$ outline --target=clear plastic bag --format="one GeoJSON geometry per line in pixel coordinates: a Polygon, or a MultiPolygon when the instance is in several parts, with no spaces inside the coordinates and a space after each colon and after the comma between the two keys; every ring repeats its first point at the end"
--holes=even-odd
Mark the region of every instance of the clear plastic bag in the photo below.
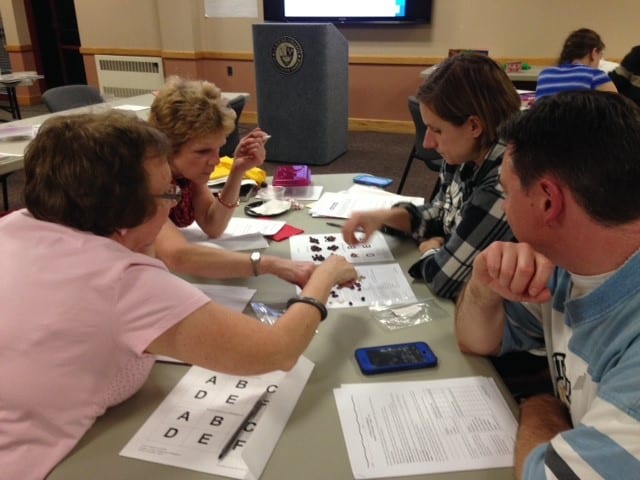
{"type": "Polygon", "coordinates": [[[286,304],[274,305],[269,305],[259,302],[250,302],[250,305],[258,319],[262,322],[270,325],[274,325],[279,318],[284,312],[286,308],[286,304]]]}
{"type": "MultiPolygon", "coordinates": [[[[250,305],[258,319],[263,323],[270,325],[274,325],[283,313],[286,311],[287,307],[285,303],[268,305],[264,303],[258,302],[250,302],[250,305]]],[[[318,330],[315,331],[318,333],[318,330]]]]}
{"type": "Polygon", "coordinates": [[[445,320],[450,318],[449,314],[433,300],[426,299],[412,302],[398,303],[390,305],[372,305],[369,309],[372,315],[376,320],[389,329],[393,330],[417,325],[435,320],[445,320]]]}

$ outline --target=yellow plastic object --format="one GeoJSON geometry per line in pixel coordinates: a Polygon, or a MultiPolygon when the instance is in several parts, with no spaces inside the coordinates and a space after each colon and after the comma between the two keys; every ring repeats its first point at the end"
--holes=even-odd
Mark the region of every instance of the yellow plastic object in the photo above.
{"type": "MultiPolygon", "coordinates": [[[[220,163],[215,168],[210,176],[210,180],[217,180],[228,176],[232,168],[234,159],[227,156],[225,156],[220,158],[220,163]]],[[[263,185],[266,181],[267,174],[265,170],[257,167],[253,167],[244,173],[243,178],[254,180],[259,185],[263,185]]]]}

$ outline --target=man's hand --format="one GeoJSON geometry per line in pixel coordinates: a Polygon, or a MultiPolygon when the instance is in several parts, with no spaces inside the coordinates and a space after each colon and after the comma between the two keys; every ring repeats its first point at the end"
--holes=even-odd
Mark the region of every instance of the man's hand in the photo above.
{"type": "Polygon", "coordinates": [[[492,290],[504,298],[513,301],[541,303],[550,300],[551,293],[547,287],[547,283],[554,269],[553,263],[543,255],[537,252],[527,243],[494,242],[476,257],[473,269],[472,280],[492,290]]]}
{"type": "Polygon", "coordinates": [[[543,303],[551,298],[551,293],[546,286],[554,267],[546,257],[533,250],[531,246],[525,243],[494,242],[476,257],[471,278],[460,295],[457,302],[455,330],[459,347],[463,352],[487,355],[494,355],[499,352],[503,334],[505,319],[503,300],[543,303]]]}

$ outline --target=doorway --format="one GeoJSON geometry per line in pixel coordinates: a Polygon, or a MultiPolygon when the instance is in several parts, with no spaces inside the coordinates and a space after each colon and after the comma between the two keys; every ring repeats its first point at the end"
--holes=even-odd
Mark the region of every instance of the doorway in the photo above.
{"type": "Polygon", "coordinates": [[[80,39],[75,10],[74,0],[24,0],[24,4],[29,28],[37,71],[44,76],[45,90],[58,86],[72,84],[86,84],[86,77],[83,60],[80,50],[80,39]]]}

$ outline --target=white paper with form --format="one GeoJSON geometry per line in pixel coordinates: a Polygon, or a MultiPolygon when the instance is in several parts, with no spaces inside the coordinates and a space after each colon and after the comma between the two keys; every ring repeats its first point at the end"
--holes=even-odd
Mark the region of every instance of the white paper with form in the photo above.
{"type": "Polygon", "coordinates": [[[232,217],[227,227],[221,237],[214,239],[211,238],[194,222],[190,225],[181,229],[180,230],[189,242],[212,247],[220,247],[235,251],[242,250],[262,249],[268,247],[268,243],[264,236],[268,236],[275,235],[285,225],[285,221],[280,221],[257,219],[249,219],[232,217]]]}
{"type": "Polygon", "coordinates": [[[513,467],[513,450],[515,442],[517,423],[493,380],[487,377],[467,377],[428,381],[354,384],[343,385],[333,391],[337,406],[354,478],[363,479],[504,467],[513,467]]]}
{"type": "Polygon", "coordinates": [[[402,201],[408,201],[418,206],[425,204],[423,198],[402,196],[383,191],[373,192],[369,189],[364,190],[360,189],[356,191],[350,190],[346,192],[325,192],[318,201],[313,204],[310,208],[310,214],[315,217],[349,218],[354,211],[366,211],[391,208],[395,204],[402,201]]]}
{"type": "Polygon", "coordinates": [[[372,235],[367,243],[350,246],[344,241],[341,234],[336,232],[321,234],[297,235],[290,238],[291,259],[299,261],[311,261],[315,263],[320,263],[333,254],[343,255],[349,262],[356,264],[359,277],[352,285],[344,287],[338,286],[333,287],[326,304],[328,308],[344,308],[375,305],[388,305],[416,301],[416,297],[411,288],[402,269],[398,263],[379,264],[376,262],[394,262],[395,260],[383,234],[376,232],[372,235]]]}
{"type": "Polygon", "coordinates": [[[227,375],[193,366],[178,383],[122,450],[119,455],[242,480],[259,478],[314,367],[313,362],[301,356],[295,367],[289,372],[278,371],[258,376],[243,376],[227,375]],[[219,453],[265,389],[268,393],[266,404],[243,430],[226,456],[218,460],[219,453]]]}
{"type": "MultiPolygon", "coordinates": [[[[344,256],[350,263],[374,263],[394,261],[393,255],[382,233],[374,232],[367,242],[351,246],[344,241],[341,232],[333,232],[321,234],[306,234],[296,235],[290,238],[291,259],[301,261],[312,261],[319,264],[332,254],[344,256]]],[[[357,232],[356,236],[363,235],[357,232]]]]}

